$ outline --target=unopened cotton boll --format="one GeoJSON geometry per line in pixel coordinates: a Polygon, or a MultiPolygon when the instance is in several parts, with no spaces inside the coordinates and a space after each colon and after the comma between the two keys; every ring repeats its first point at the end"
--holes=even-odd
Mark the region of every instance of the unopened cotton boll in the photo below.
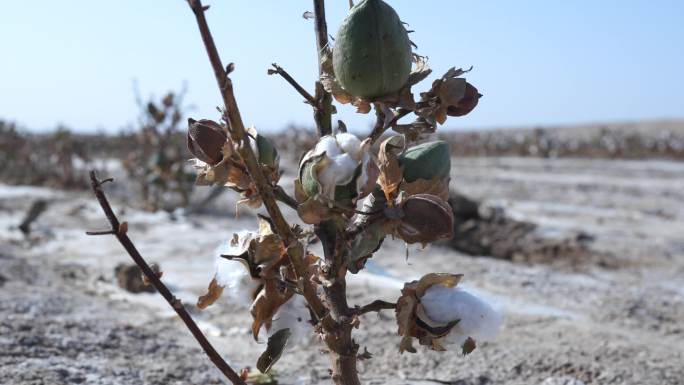
{"type": "MultiPolygon", "coordinates": [[[[217,284],[224,287],[224,296],[226,296],[230,304],[239,306],[248,307],[252,304],[254,294],[260,285],[259,281],[252,278],[244,264],[235,260],[231,260],[221,257],[221,255],[234,255],[240,252],[236,246],[231,245],[231,241],[224,241],[215,251],[215,277],[217,284]]],[[[242,232],[237,234],[242,238],[241,233],[246,233],[242,232]]]]}
{"type": "Polygon", "coordinates": [[[291,299],[280,307],[274,316],[270,329],[267,333],[269,337],[282,329],[289,328],[291,333],[288,343],[288,347],[305,344],[309,342],[313,332],[313,327],[309,321],[311,316],[306,304],[304,297],[300,295],[294,295],[291,299]]]}
{"type": "Polygon", "coordinates": [[[487,303],[458,287],[451,288],[440,285],[432,285],[420,299],[427,316],[433,321],[440,323],[447,323],[459,320],[458,324],[441,341],[446,345],[462,345],[469,336],[477,342],[491,340],[495,338],[503,322],[503,317],[487,303]]]}

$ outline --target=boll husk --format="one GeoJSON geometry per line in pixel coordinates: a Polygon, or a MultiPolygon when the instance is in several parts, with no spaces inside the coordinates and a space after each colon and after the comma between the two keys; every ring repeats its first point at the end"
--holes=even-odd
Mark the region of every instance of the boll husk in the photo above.
{"type": "Polygon", "coordinates": [[[433,350],[442,351],[455,347],[465,354],[472,352],[480,341],[486,341],[495,338],[502,323],[502,317],[490,306],[476,297],[456,286],[462,278],[462,275],[439,273],[431,273],[424,276],[419,280],[404,284],[401,296],[397,302],[396,314],[399,334],[403,337],[399,347],[400,351],[417,352],[412,345],[413,338],[417,338],[420,344],[428,347],[433,350]]]}
{"type": "Polygon", "coordinates": [[[197,121],[190,118],[188,121],[187,144],[188,150],[199,160],[213,166],[217,164],[223,160],[223,148],[227,140],[227,136],[221,125],[211,120],[203,119],[197,121]]]}

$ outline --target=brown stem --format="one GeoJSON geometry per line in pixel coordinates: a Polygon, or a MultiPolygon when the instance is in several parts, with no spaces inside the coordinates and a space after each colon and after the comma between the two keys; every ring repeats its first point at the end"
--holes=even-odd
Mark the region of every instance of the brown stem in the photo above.
{"type": "Polygon", "coordinates": [[[226,362],[214,348],[201,331],[180,301],[176,298],[159,278],[152,268],[148,265],[126,233],[125,229],[127,226],[121,224],[112,209],[102,187],[103,181],[98,180],[95,171],[91,171],[90,176],[92,189],[112,228],[110,233],[115,235],[118,240],[134,261],[140,268],[149,281],[166,300],[185,324],[204,351],[217,368],[235,385],[247,385],[240,377],[226,362]]]}
{"type": "Polygon", "coordinates": [[[273,63],[272,65],[273,69],[269,69],[268,74],[270,75],[277,74],[284,78],[287,82],[295,88],[305,99],[307,103],[315,107],[317,103],[315,98],[298,83],[290,74],[277,64],[273,63]]]}
{"type": "Polygon", "coordinates": [[[212,67],[223,99],[231,136],[235,141],[240,143],[239,152],[250,176],[253,181],[278,234],[287,248],[289,258],[298,278],[301,278],[304,286],[303,294],[312,310],[323,322],[325,327],[331,327],[330,318],[326,316],[328,312],[318,296],[309,279],[307,269],[303,262],[304,254],[304,247],[298,240],[281,212],[276,200],[272,186],[264,174],[252,149],[242,121],[233,91],[232,83],[218,53],[204,14],[206,8],[201,4],[201,0],[187,0],[194,14],[212,67]]]}
{"type": "MultiPolygon", "coordinates": [[[[335,384],[340,385],[356,385],[360,384],[356,367],[358,346],[352,339],[353,319],[353,312],[347,304],[346,285],[345,277],[346,271],[342,258],[344,245],[341,235],[344,231],[345,225],[338,225],[333,221],[328,221],[316,226],[315,231],[323,246],[325,259],[324,274],[330,285],[323,285],[324,296],[330,309],[330,315],[335,328],[325,330],[324,339],[330,351],[330,357],[332,365],[332,377],[335,384]]],[[[319,75],[323,75],[331,64],[324,0],[313,0],[315,17],[315,29],[318,53],[319,75]]],[[[317,102],[314,115],[319,136],[332,135],[332,95],[324,89],[322,84],[319,80],[316,84],[316,98],[317,102]]]]}
{"type": "MultiPolygon", "coordinates": [[[[314,5],[315,23],[315,28],[318,56],[319,75],[324,75],[326,62],[330,66],[331,59],[329,55],[329,45],[324,0],[313,0],[314,5]]],[[[329,135],[332,134],[332,95],[324,90],[322,85],[319,80],[316,85],[316,98],[318,102],[314,117],[316,123],[319,136],[329,135]]]]}
{"type": "Polygon", "coordinates": [[[385,116],[377,104],[375,105],[376,113],[376,123],[372,131],[367,138],[371,138],[371,143],[375,143],[382,135],[385,131],[391,127],[394,127],[399,120],[412,112],[412,110],[404,109],[399,109],[396,113],[394,117],[385,125],[385,116]]]}

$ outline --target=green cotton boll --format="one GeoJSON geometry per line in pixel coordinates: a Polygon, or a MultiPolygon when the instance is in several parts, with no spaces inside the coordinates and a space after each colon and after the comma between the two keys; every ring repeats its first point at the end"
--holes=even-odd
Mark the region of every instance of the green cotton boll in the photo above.
{"type": "Polygon", "coordinates": [[[256,145],[258,152],[259,163],[275,168],[277,168],[279,163],[279,156],[278,152],[276,148],[269,139],[261,135],[256,135],[256,145]]]}
{"type": "Polygon", "coordinates": [[[432,180],[433,179],[441,179],[449,177],[451,168],[451,161],[450,148],[448,143],[442,140],[438,141],[427,142],[410,148],[401,155],[399,159],[400,165],[403,166],[403,176],[405,181],[410,183],[420,179],[432,180]]]}
{"type": "Polygon", "coordinates": [[[380,97],[400,90],[407,82],[411,71],[412,61],[412,47],[406,30],[395,10],[382,0],[362,0],[352,9],[338,31],[333,52],[333,67],[337,81],[346,91],[355,96],[368,99],[380,97]]]}

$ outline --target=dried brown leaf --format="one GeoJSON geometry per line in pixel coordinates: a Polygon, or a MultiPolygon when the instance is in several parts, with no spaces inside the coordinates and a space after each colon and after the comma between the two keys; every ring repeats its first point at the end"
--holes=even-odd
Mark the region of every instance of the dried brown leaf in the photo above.
{"type": "Polygon", "coordinates": [[[259,332],[262,326],[270,327],[274,315],[280,307],[292,297],[293,293],[288,290],[279,290],[279,282],[275,279],[266,279],[263,288],[258,294],[250,309],[250,312],[253,318],[252,328],[251,329],[255,340],[258,340],[259,332]]]}
{"type": "Polygon", "coordinates": [[[204,309],[216,302],[223,292],[224,288],[218,284],[214,277],[210,283],[207,290],[207,293],[199,297],[197,304],[198,309],[204,309]]]}
{"type": "Polygon", "coordinates": [[[304,223],[311,224],[315,225],[320,223],[332,217],[332,213],[330,209],[319,201],[312,198],[299,204],[297,208],[297,213],[304,223]]]}
{"type": "Polygon", "coordinates": [[[404,214],[399,225],[396,230],[396,235],[408,243],[420,243],[425,244],[441,239],[446,239],[453,236],[453,226],[454,222],[453,211],[446,201],[437,196],[425,194],[417,194],[403,199],[402,196],[399,200],[404,214]]]}
{"type": "Polygon", "coordinates": [[[434,285],[438,284],[450,288],[455,287],[459,283],[463,277],[463,274],[437,273],[429,273],[420,278],[415,287],[415,291],[417,298],[422,298],[425,293],[425,291],[434,285]]]}
{"type": "Polygon", "coordinates": [[[378,179],[378,183],[383,191],[388,202],[393,201],[403,177],[403,170],[398,161],[398,153],[404,149],[404,142],[402,136],[392,136],[381,143],[378,155],[378,165],[380,172],[378,179]]]}

